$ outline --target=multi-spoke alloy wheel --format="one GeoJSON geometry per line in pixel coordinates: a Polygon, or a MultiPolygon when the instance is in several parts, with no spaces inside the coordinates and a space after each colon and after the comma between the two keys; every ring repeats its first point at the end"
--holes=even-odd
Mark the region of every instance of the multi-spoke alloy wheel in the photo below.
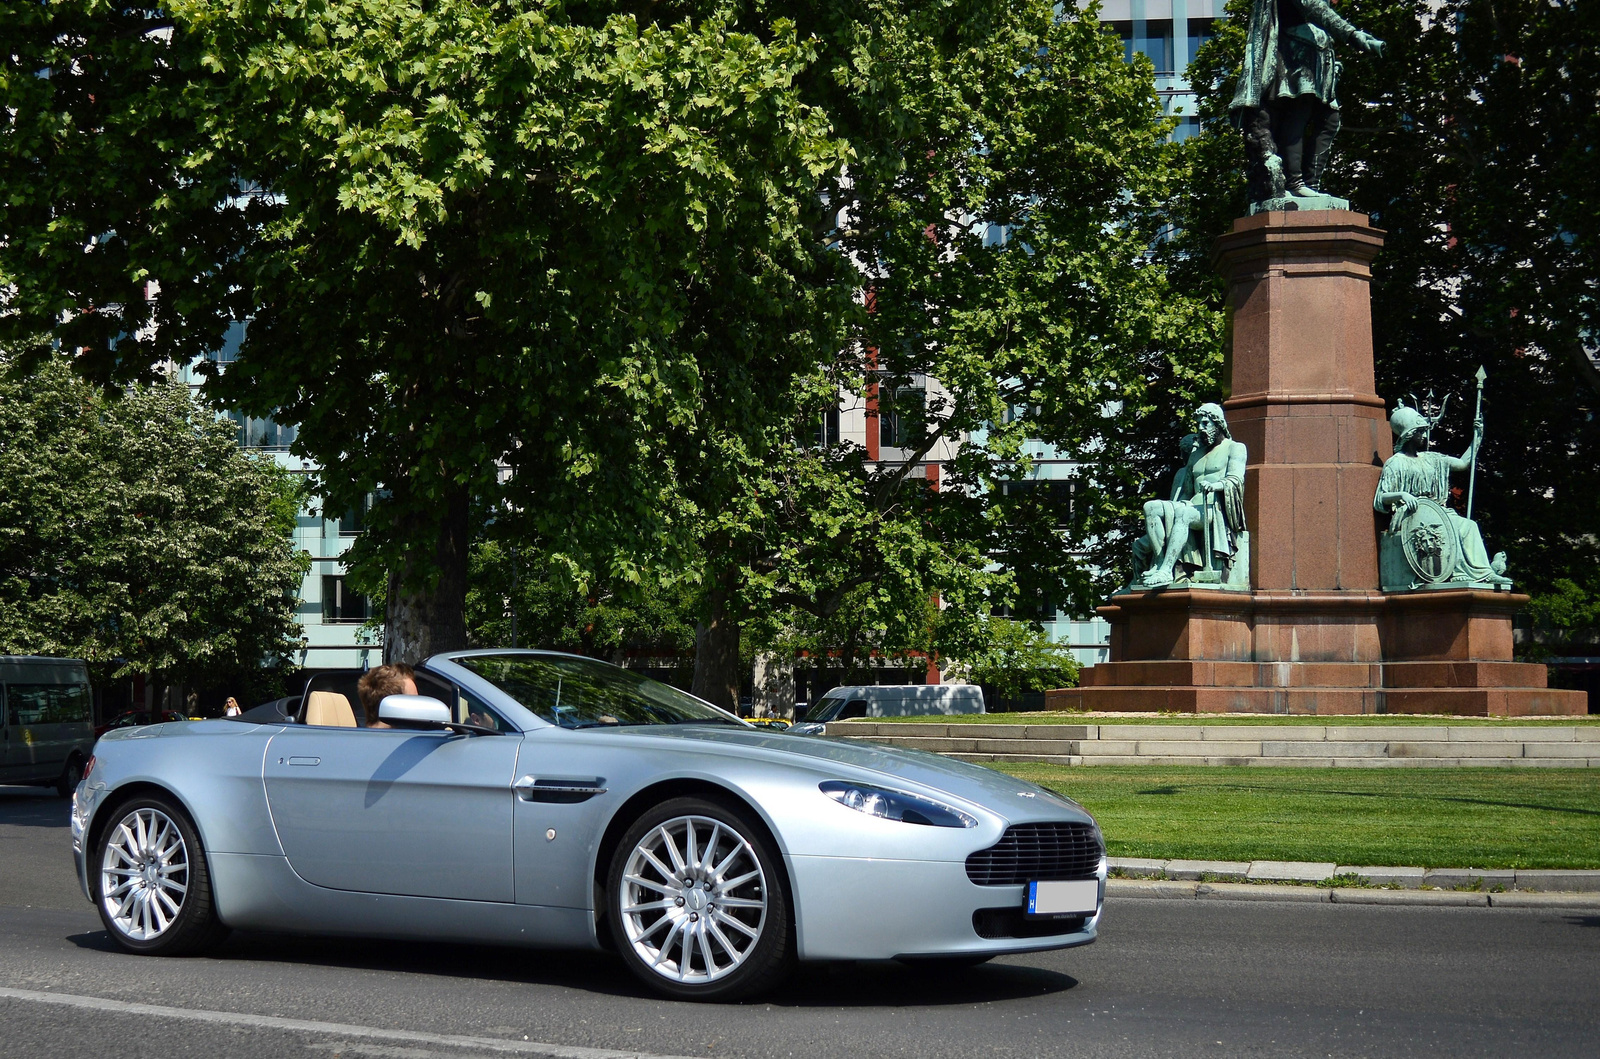
{"type": "Polygon", "coordinates": [[[172,818],[153,808],[141,808],[129,813],[112,828],[101,861],[101,902],[107,914],[128,939],[148,942],[165,933],[180,913],[188,891],[189,857],[184,840],[172,818]]]}
{"type": "Polygon", "coordinates": [[[165,954],[193,951],[215,940],[225,931],[215,915],[198,836],[180,810],[160,798],[140,798],[116,809],[99,837],[98,905],[102,920],[121,946],[140,953],[165,954]]]}
{"type": "Polygon", "coordinates": [[[789,919],[787,898],[776,872],[781,870],[762,833],[722,805],[696,799],[676,799],[641,818],[628,832],[614,857],[609,890],[614,905],[612,923],[626,960],[649,983],[675,996],[723,999],[768,987],[787,969],[789,919]]]}

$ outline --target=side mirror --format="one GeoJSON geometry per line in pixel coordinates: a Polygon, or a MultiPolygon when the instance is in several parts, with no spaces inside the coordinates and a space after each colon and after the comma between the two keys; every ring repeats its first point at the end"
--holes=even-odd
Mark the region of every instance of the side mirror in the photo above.
{"type": "Polygon", "coordinates": [[[396,725],[424,725],[445,726],[451,724],[453,719],[449,707],[438,699],[420,695],[395,694],[387,696],[380,702],[378,714],[380,720],[396,725]]]}

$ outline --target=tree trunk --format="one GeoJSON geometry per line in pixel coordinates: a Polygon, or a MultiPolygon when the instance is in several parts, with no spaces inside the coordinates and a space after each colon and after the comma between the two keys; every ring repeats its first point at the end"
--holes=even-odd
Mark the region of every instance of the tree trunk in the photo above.
{"type": "MultiPolygon", "coordinates": [[[[470,503],[465,489],[453,492],[443,504],[444,518],[430,527],[435,535],[432,559],[435,568],[432,578],[421,572],[409,558],[402,569],[390,573],[385,613],[384,662],[416,664],[435,654],[466,648],[465,602],[470,541],[470,503]]],[[[419,532],[414,539],[424,539],[419,532]]]]}
{"type": "Polygon", "coordinates": [[[737,586],[737,568],[729,568],[717,576],[710,590],[708,619],[696,626],[696,656],[691,690],[694,695],[731,712],[736,712],[742,676],[740,666],[741,625],[731,605],[737,586]]]}
{"type": "Polygon", "coordinates": [[[766,652],[758,655],[755,659],[753,705],[752,714],[757,717],[791,718],[793,713],[796,689],[794,660],[791,653],[766,652]]]}

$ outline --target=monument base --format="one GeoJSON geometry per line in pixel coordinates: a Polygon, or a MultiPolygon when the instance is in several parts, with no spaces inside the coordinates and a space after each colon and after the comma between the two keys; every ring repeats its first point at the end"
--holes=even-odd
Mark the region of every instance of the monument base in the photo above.
{"type": "Polygon", "coordinates": [[[1111,661],[1084,670],[1080,687],[1047,691],[1045,709],[1138,712],[1305,714],[1309,715],[1446,714],[1465,716],[1568,716],[1588,713],[1584,692],[1549,689],[1544,665],[1512,662],[1511,616],[1528,598],[1510,592],[1468,589],[1390,594],[1373,591],[1273,592],[1243,593],[1182,589],[1117,595],[1098,612],[1112,623],[1111,661]]]}
{"type": "Polygon", "coordinates": [[[1297,195],[1287,194],[1258,203],[1251,203],[1248,208],[1248,215],[1277,212],[1322,211],[1350,211],[1350,204],[1348,200],[1318,193],[1311,195],[1297,195]]]}

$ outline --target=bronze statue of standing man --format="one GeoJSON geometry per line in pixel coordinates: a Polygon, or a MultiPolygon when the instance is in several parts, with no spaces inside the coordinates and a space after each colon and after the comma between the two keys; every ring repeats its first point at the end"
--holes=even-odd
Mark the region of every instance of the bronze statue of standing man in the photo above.
{"type": "Polygon", "coordinates": [[[1244,58],[1230,111],[1244,138],[1249,166],[1247,177],[1251,214],[1271,210],[1348,208],[1348,202],[1327,196],[1318,189],[1331,145],[1341,125],[1337,92],[1340,69],[1332,43],[1352,43],[1365,51],[1382,54],[1383,42],[1347,22],[1324,0],[1253,0],[1244,58]]]}

